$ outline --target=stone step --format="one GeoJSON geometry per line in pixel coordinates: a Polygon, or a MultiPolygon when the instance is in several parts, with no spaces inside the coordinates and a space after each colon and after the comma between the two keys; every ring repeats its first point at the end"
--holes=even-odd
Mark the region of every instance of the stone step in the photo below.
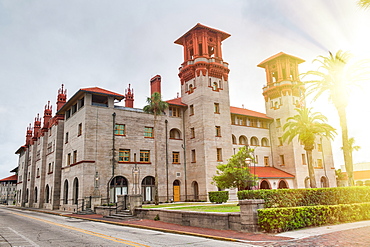
{"type": "Polygon", "coordinates": [[[76,214],[84,215],[88,215],[95,214],[95,212],[90,209],[86,209],[86,210],[76,212],[78,213],[76,214]]]}

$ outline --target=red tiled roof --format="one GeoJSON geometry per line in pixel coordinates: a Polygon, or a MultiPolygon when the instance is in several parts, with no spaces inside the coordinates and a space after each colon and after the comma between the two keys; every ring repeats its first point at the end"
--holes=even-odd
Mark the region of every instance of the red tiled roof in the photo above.
{"type": "Polygon", "coordinates": [[[234,114],[244,115],[251,116],[255,117],[269,119],[273,119],[271,118],[266,116],[266,114],[250,110],[242,108],[238,108],[236,107],[230,106],[230,112],[234,114]]]}
{"type": "Polygon", "coordinates": [[[17,175],[14,175],[10,176],[6,178],[0,180],[0,182],[11,181],[17,181],[17,175]]]}
{"type": "Polygon", "coordinates": [[[264,65],[268,62],[272,60],[281,56],[286,56],[291,57],[298,60],[299,63],[305,62],[306,61],[302,59],[285,53],[281,52],[279,53],[274,55],[266,59],[256,66],[263,68],[265,67],[264,65]]]}
{"type": "Polygon", "coordinates": [[[183,38],[190,32],[197,29],[205,29],[216,32],[220,34],[221,34],[221,41],[222,41],[231,36],[231,35],[225,32],[221,31],[217,29],[211,28],[199,23],[196,24],[196,25],[179,38],[173,43],[175,43],[181,45],[183,44],[183,38]]]}
{"type": "Polygon", "coordinates": [[[181,97],[179,98],[177,98],[166,101],[168,104],[175,105],[183,106],[187,106],[187,105],[181,102],[181,97]]]}
{"type": "Polygon", "coordinates": [[[256,167],[250,166],[250,172],[258,176],[258,178],[294,178],[295,176],[289,173],[283,171],[274,167],[256,167]]]}
{"type": "Polygon", "coordinates": [[[91,88],[83,88],[79,90],[83,91],[97,93],[103,94],[116,96],[120,97],[124,97],[124,95],[120,94],[107,90],[97,87],[93,87],[91,88]]]}
{"type": "MultiPolygon", "coordinates": [[[[361,180],[370,179],[370,170],[364,170],[362,171],[354,171],[353,174],[354,180],[361,180]]],[[[346,172],[342,172],[345,176],[347,179],[347,174],[346,172]]]]}

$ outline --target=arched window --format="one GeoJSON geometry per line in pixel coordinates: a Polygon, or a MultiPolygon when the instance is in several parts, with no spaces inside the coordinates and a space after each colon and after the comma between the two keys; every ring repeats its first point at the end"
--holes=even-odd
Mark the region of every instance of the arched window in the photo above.
{"type": "Polygon", "coordinates": [[[68,180],[65,180],[64,185],[64,195],[63,200],[64,198],[64,204],[68,204],[68,180]]]}
{"type": "Polygon", "coordinates": [[[327,178],[323,176],[323,178],[322,176],[320,180],[321,184],[321,188],[329,187],[327,178]]]}
{"type": "Polygon", "coordinates": [[[194,200],[199,200],[199,187],[197,182],[195,181],[193,181],[191,187],[192,185],[193,190],[194,200]]]}
{"type": "Polygon", "coordinates": [[[365,186],[370,186],[370,180],[366,180],[365,182],[365,186]]]}
{"type": "Polygon", "coordinates": [[[146,176],[142,181],[142,189],[143,201],[152,201],[154,200],[155,192],[155,178],[151,176],[146,176]]]}
{"type": "Polygon", "coordinates": [[[264,137],[263,139],[262,137],[261,143],[263,147],[268,147],[269,145],[269,140],[268,139],[264,137]]]}
{"type": "Polygon", "coordinates": [[[180,130],[179,130],[175,128],[174,128],[170,130],[170,139],[177,139],[177,140],[181,139],[181,134],[180,130]]]}
{"type": "Polygon", "coordinates": [[[45,192],[45,203],[49,203],[50,197],[49,185],[46,185],[45,192]]]}
{"type": "Polygon", "coordinates": [[[239,145],[248,145],[248,141],[246,137],[243,135],[239,137],[239,145]]]}
{"type": "Polygon", "coordinates": [[[213,85],[213,90],[216,91],[218,90],[218,86],[217,82],[214,82],[213,85]]]}
{"type": "Polygon", "coordinates": [[[79,190],[79,185],[78,178],[75,178],[73,182],[73,204],[78,204],[79,190]]]}
{"type": "Polygon", "coordinates": [[[110,183],[110,202],[116,202],[118,201],[117,198],[118,195],[127,195],[128,193],[128,183],[126,178],[122,176],[117,176],[113,178],[110,183]]]}
{"type": "Polygon", "coordinates": [[[194,88],[192,84],[190,84],[189,87],[189,93],[192,93],[194,90],[194,88]]]}
{"type": "Polygon", "coordinates": [[[38,190],[36,186],[35,189],[34,194],[35,192],[34,197],[35,198],[34,201],[36,204],[38,200],[38,190]]]}
{"type": "Polygon", "coordinates": [[[235,136],[233,134],[232,137],[232,142],[233,144],[237,144],[237,141],[235,136]]]}
{"type": "Polygon", "coordinates": [[[363,186],[364,185],[363,181],[356,181],[355,185],[358,186],[363,186]]]}
{"type": "Polygon", "coordinates": [[[304,182],[305,184],[305,188],[310,188],[310,181],[309,177],[306,177],[304,182]]]}
{"type": "Polygon", "coordinates": [[[280,181],[278,185],[278,189],[285,189],[289,188],[287,182],[284,180],[280,180],[280,181]]]}
{"type": "Polygon", "coordinates": [[[26,198],[25,196],[25,202],[28,203],[29,197],[29,191],[27,187],[26,192],[26,196],[25,194],[26,198]]]}
{"type": "Polygon", "coordinates": [[[256,137],[252,137],[250,141],[252,146],[258,146],[259,144],[258,138],[256,137]]]}
{"type": "Polygon", "coordinates": [[[261,181],[260,185],[260,189],[271,189],[271,187],[268,181],[264,180],[262,181],[261,181]]]}

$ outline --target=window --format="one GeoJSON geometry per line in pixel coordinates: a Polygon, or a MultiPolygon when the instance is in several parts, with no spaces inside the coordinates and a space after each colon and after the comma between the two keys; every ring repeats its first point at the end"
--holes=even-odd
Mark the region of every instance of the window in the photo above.
{"type": "Polygon", "coordinates": [[[220,103],[214,103],[214,112],[215,114],[219,114],[220,113],[219,104],[220,103]]]}
{"type": "Polygon", "coordinates": [[[48,166],[48,173],[49,173],[53,172],[53,168],[52,163],[49,163],[48,166]]]}
{"type": "Polygon", "coordinates": [[[78,136],[81,136],[82,132],[82,124],[81,122],[78,126],[78,136]]]}
{"type": "Polygon", "coordinates": [[[71,163],[71,154],[70,152],[67,156],[67,165],[69,166],[71,163]]]}
{"type": "Polygon", "coordinates": [[[319,168],[323,168],[323,163],[322,159],[317,159],[317,167],[319,168]]]}
{"type": "Polygon", "coordinates": [[[306,159],[306,155],[304,154],[302,154],[302,165],[307,165],[306,159]]]}
{"type": "Polygon", "coordinates": [[[322,144],[317,144],[318,152],[322,152],[322,144]]]}
{"type": "Polygon", "coordinates": [[[266,129],[268,128],[268,124],[267,121],[265,121],[261,120],[260,122],[261,126],[259,127],[266,129]]]}
{"type": "Polygon", "coordinates": [[[193,128],[189,129],[191,130],[191,138],[195,138],[195,129],[193,128]]]}
{"type": "Polygon", "coordinates": [[[142,162],[149,163],[150,161],[150,151],[148,150],[140,150],[140,162],[142,162]]]}
{"type": "Polygon", "coordinates": [[[192,115],[194,115],[194,106],[192,105],[190,105],[189,109],[189,113],[190,117],[192,115]]]}
{"type": "Polygon", "coordinates": [[[116,124],[115,127],[115,135],[125,135],[125,125],[123,124],[116,124]]]}
{"type": "Polygon", "coordinates": [[[269,142],[267,138],[262,138],[262,139],[261,143],[263,147],[268,147],[269,146],[269,142]]]}
{"type": "Polygon", "coordinates": [[[281,127],[281,121],[279,117],[277,120],[276,118],[276,126],[277,128],[281,127]]]}
{"type": "Polygon", "coordinates": [[[191,154],[192,162],[195,163],[196,161],[196,153],[194,148],[192,151],[191,149],[191,154]]]}
{"type": "Polygon", "coordinates": [[[257,119],[249,119],[249,126],[253,127],[257,127],[257,119]]]}
{"type": "Polygon", "coordinates": [[[81,98],[78,102],[79,108],[78,109],[82,108],[84,105],[84,98],[81,98]]]}
{"type": "Polygon", "coordinates": [[[65,116],[66,120],[70,118],[71,112],[70,108],[69,110],[66,111],[65,116]]]}
{"type": "Polygon", "coordinates": [[[47,145],[47,154],[51,153],[52,151],[52,146],[53,148],[52,142],[49,142],[47,145]]]}
{"type": "Polygon", "coordinates": [[[147,138],[153,138],[153,127],[145,127],[144,130],[144,137],[147,138]]]}
{"type": "Polygon", "coordinates": [[[169,116],[174,117],[181,117],[181,109],[179,107],[171,106],[169,108],[169,116]]]}
{"type": "Polygon", "coordinates": [[[216,137],[221,137],[221,127],[219,126],[215,126],[216,132],[216,137]]]}
{"type": "Polygon", "coordinates": [[[252,137],[250,141],[251,142],[251,146],[258,146],[259,144],[258,138],[256,137],[252,137]]]}
{"type": "Polygon", "coordinates": [[[232,144],[237,144],[236,138],[233,134],[232,137],[232,144]]]}
{"type": "Polygon", "coordinates": [[[264,156],[264,166],[269,166],[269,157],[268,156],[264,156]]]}
{"type": "Polygon", "coordinates": [[[218,85],[217,82],[214,82],[213,85],[212,89],[215,91],[219,90],[218,89],[218,85]]]}
{"type": "Polygon", "coordinates": [[[283,146],[283,144],[282,137],[278,137],[279,145],[279,146],[283,146]]]}
{"type": "Polygon", "coordinates": [[[66,132],[65,137],[65,143],[68,143],[69,136],[69,132],[66,132]]]}
{"type": "Polygon", "coordinates": [[[222,161],[222,148],[217,148],[217,161],[222,161]]]}
{"type": "Polygon", "coordinates": [[[175,139],[180,140],[181,138],[181,133],[178,129],[174,128],[175,129],[171,129],[170,132],[170,139],[175,139]]]}
{"type": "Polygon", "coordinates": [[[117,161],[122,162],[130,162],[130,150],[128,149],[123,149],[119,150],[119,160],[117,161]]]}
{"type": "Polygon", "coordinates": [[[74,165],[77,161],[77,151],[76,149],[73,153],[73,163],[74,165]]]}
{"type": "Polygon", "coordinates": [[[71,107],[72,112],[72,116],[77,110],[77,103],[75,104],[71,107]]]}
{"type": "Polygon", "coordinates": [[[239,137],[239,145],[248,145],[248,141],[246,137],[243,135],[239,137]]]}
{"type": "Polygon", "coordinates": [[[285,166],[285,162],[284,155],[280,155],[280,164],[281,166],[285,166]]]}
{"type": "Polygon", "coordinates": [[[180,162],[180,158],[179,160],[180,154],[179,152],[173,152],[172,155],[172,163],[175,164],[179,164],[180,162]]]}
{"type": "Polygon", "coordinates": [[[36,177],[39,177],[40,175],[40,168],[37,168],[36,177]]]}

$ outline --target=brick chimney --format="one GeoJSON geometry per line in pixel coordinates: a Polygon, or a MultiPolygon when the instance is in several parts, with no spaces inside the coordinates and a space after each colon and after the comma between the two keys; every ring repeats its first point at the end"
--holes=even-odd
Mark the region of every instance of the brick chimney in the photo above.
{"type": "Polygon", "coordinates": [[[125,107],[128,107],[133,108],[134,102],[134,98],[133,89],[130,88],[130,83],[128,89],[126,89],[125,94],[125,107]]]}
{"type": "Polygon", "coordinates": [[[161,94],[161,76],[159,75],[157,75],[152,78],[151,78],[150,82],[151,86],[151,95],[155,92],[157,92],[161,94]]]}

